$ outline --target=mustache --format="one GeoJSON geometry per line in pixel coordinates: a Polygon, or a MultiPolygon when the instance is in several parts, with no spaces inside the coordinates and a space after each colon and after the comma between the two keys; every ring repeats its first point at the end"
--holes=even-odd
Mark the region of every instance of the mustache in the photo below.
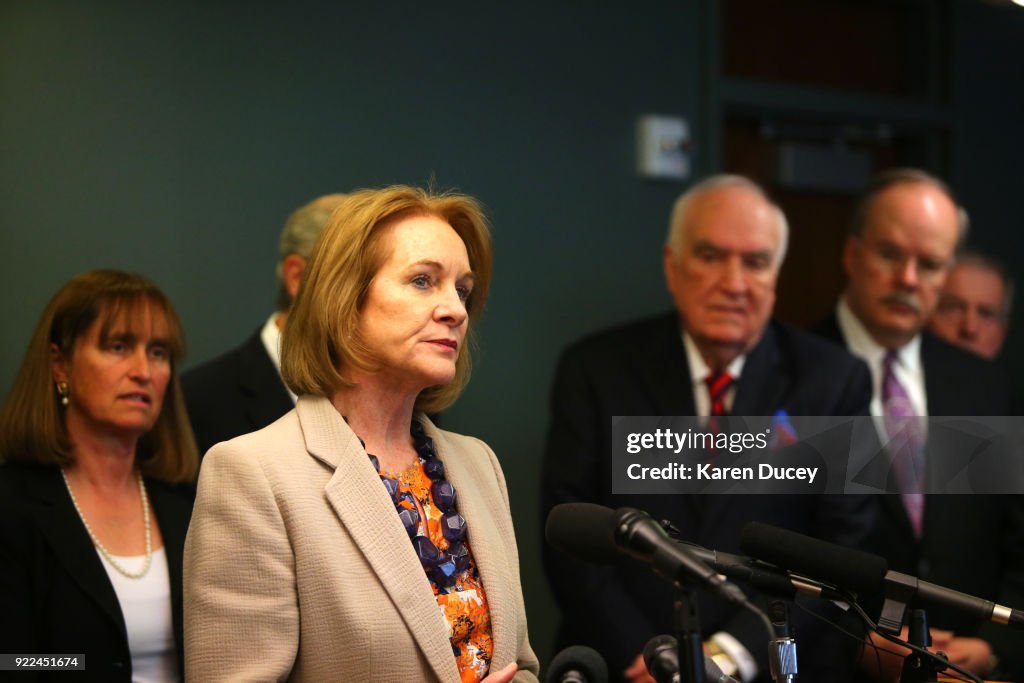
{"type": "Polygon", "coordinates": [[[921,305],[916,296],[910,293],[904,292],[895,292],[884,297],[881,301],[886,304],[894,304],[906,306],[912,308],[916,314],[921,312],[921,305]]]}

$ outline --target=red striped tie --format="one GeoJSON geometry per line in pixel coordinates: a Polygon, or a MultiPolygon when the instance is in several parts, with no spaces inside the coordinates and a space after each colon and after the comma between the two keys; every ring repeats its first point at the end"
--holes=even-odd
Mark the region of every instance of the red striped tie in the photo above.
{"type": "Polygon", "coordinates": [[[717,373],[709,373],[705,380],[708,389],[710,401],[710,416],[715,417],[726,416],[728,413],[725,406],[725,400],[728,392],[733,382],[732,376],[726,371],[722,371],[717,373]]]}
{"type": "MultiPolygon", "coordinates": [[[[723,431],[718,419],[728,415],[725,404],[725,399],[734,380],[727,371],[721,371],[717,373],[710,373],[705,379],[709,394],[710,402],[710,416],[708,422],[708,430],[715,435],[719,434],[723,431]]],[[[710,450],[713,452],[718,449],[713,446],[710,450]]]]}

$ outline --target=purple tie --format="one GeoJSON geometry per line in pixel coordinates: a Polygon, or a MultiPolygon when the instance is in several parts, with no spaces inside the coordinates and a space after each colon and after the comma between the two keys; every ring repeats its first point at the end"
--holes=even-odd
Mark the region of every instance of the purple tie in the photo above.
{"type": "Polygon", "coordinates": [[[888,447],[900,490],[903,504],[916,537],[921,538],[925,498],[923,493],[924,485],[924,447],[926,439],[923,420],[918,417],[906,391],[899,381],[894,371],[897,355],[895,351],[889,350],[883,360],[882,396],[885,428],[889,438],[888,447]]]}

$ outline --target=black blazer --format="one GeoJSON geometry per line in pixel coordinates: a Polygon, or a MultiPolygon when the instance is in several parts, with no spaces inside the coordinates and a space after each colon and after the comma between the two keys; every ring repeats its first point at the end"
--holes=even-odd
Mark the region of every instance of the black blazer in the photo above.
{"type": "MultiPolygon", "coordinates": [[[[73,676],[76,680],[131,681],[131,662],[125,623],[114,589],[67,492],[58,468],[14,463],[0,465],[0,649],[7,653],[57,654],[86,654],[86,674],[73,676]]],[[[179,670],[184,675],[182,624],[182,553],[192,505],[189,488],[146,479],[146,486],[165,544],[169,572],[173,622],[179,670]]],[[[28,676],[25,680],[65,680],[67,673],[36,672],[36,677],[28,676]]]]}
{"type": "Polygon", "coordinates": [[[291,398],[264,346],[258,329],[243,345],[187,372],[182,375],[182,384],[190,420],[201,457],[214,444],[263,428],[294,408],[291,398]]]}
{"type": "MultiPolygon", "coordinates": [[[[890,568],[1016,609],[1024,609],[1024,495],[926,495],[924,522],[921,540],[916,539],[899,495],[883,495],[881,501],[880,524],[871,541],[871,549],[889,559],[890,568]]],[[[997,365],[947,343],[929,332],[922,332],[920,351],[928,411],[930,416],[1001,416],[1013,413],[1012,394],[1006,374],[997,365]]],[[[930,626],[952,630],[960,635],[982,637],[992,645],[1003,663],[1004,673],[1024,678],[1024,654],[1019,633],[1000,625],[980,621],[951,609],[928,605],[927,610],[930,626]]],[[[823,336],[846,344],[834,314],[814,328],[823,336]]]]}
{"type": "MultiPolygon", "coordinates": [[[[657,495],[641,496],[611,495],[611,417],[615,415],[695,415],[689,368],[676,312],[593,335],[565,350],[558,365],[551,396],[551,417],[544,459],[543,518],[555,504],[582,500],[612,507],[630,506],[645,510],[656,518],[671,520],[682,532],[683,539],[728,552],[739,552],[738,539],[744,524],[756,520],[819,536],[844,544],[860,544],[873,523],[871,500],[861,496],[657,495]]],[[[579,642],[600,650],[615,675],[622,671],[655,634],[672,633],[672,587],[634,560],[609,568],[583,564],[545,546],[545,567],[564,616],[558,638],[562,646],[579,642]]],[[[870,377],[866,366],[838,346],[772,321],[757,346],[748,354],[735,396],[733,415],[770,416],[782,408],[792,415],[866,415],[870,397],[870,377]]],[[[699,596],[700,618],[706,636],[723,629],[733,635],[759,660],[762,678],[768,680],[767,636],[761,624],[745,612],[703,595],[699,596]]],[[[801,671],[808,680],[840,680],[842,675],[829,667],[850,668],[837,654],[828,664],[812,661],[815,653],[830,658],[812,640],[825,630],[809,625],[801,633],[801,671]]]]}

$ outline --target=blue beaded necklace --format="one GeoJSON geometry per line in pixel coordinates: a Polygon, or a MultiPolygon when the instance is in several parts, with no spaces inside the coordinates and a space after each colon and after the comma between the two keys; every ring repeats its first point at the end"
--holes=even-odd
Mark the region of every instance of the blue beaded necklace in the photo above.
{"type": "MultiPolygon", "coordinates": [[[[381,473],[379,461],[375,455],[367,453],[389,496],[395,505],[400,519],[411,540],[419,560],[431,579],[440,587],[449,588],[454,585],[457,577],[469,567],[470,560],[469,551],[465,543],[468,527],[466,520],[456,509],[456,493],[453,485],[444,478],[444,463],[437,457],[432,438],[426,435],[421,424],[415,420],[411,423],[410,430],[419,462],[432,483],[430,493],[434,503],[443,513],[440,523],[443,536],[449,542],[446,550],[439,549],[428,536],[419,532],[420,516],[416,508],[415,501],[410,493],[401,491],[398,479],[393,479],[381,473]],[[410,509],[401,505],[403,500],[413,504],[410,509]]],[[[365,442],[357,437],[365,450],[365,442]]]]}

